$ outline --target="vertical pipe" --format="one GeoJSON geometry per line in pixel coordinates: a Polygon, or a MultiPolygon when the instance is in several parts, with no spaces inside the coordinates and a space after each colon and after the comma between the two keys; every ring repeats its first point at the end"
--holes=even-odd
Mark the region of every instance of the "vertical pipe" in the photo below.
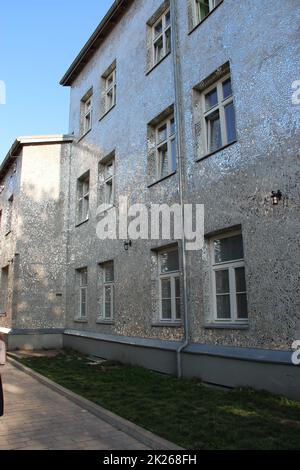
{"type": "Polygon", "coordinates": [[[184,219],[185,185],[184,176],[185,170],[184,166],[183,149],[184,124],[183,107],[181,88],[181,72],[180,51],[178,45],[177,13],[178,9],[177,4],[177,0],[170,0],[171,23],[172,31],[172,52],[175,96],[176,137],[178,161],[179,189],[181,210],[182,222],[182,265],[183,287],[183,300],[184,332],[184,337],[183,342],[178,349],[176,354],[177,358],[177,374],[180,379],[182,376],[182,362],[181,353],[187,346],[189,342],[189,324],[188,311],[187,288],[187,268],[186,245],[186,240],[184,226],[184,219]]]}

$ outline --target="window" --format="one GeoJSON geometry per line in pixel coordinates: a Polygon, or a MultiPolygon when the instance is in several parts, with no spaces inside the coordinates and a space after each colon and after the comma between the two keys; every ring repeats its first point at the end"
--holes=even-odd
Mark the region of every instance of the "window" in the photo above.
{"type": "Polygon", "coordinates": [[[0,303],[1,301],[1,307],[0,314],[6,314],[7,312],[8,292],[8,282],[9,270],[9,266],[7,266],[1,269],[1,298],[0,303]]]}
{"type": "Polygon", "coordinates": [[[105,164],[104,175],[105,178],[104,183],[104,202],[109,205],[114,205],[114,159],[113,159],[109,161],[109,162],[105,164]]]}
{"type": "Polygon", "coordinates": [[[6,232],[7,234],[11,232],[12,228],[12,224],[13,206],[14,197],[13,195],[9,198],[8,202],[7,213],[6,228],[6,232]]]}
{"type": "Polygon", "coordinates": [[[223,0],[192,0],[192,7],[193,11],[192,13],[193,19],[192,23],[191,28],[196,26],[208,16],[210,12],[214,10],[223,0]]]}
{"type": "Polygon", "coordinates": [[[81,103],[81,134],[84,135],[89,131],[91,130],[92,126],[92,113],[93,109],[92,105],[93,93],[92,88],[85,96],[82,100],[81,103]]]}
{"type": "Polygon", "coordinates": [[[157,179],[163,178],[176,171],[177,167],[176,142],[175,128],[175,124],[174,115],[171,115],[170,117],[163,121],[157,126],[155,130],[156,140],[156,153],[157,175],[157,179]]]}
{"type": "Polygon", "coordinates": [[[206,137],[206,149],[207,153],[211,153],[219,149],[236,140],[236,126],[235,113],[231,82],[231,76],[226,76],[212,86],[202,94],[202,108],[203,112],[206,137]]]}
{"type": "Polygon", "coordinates": [[[0,231],[2,228],[2,210],[0,210],[0,231]]]}
{"type": "Polygon", "coordinates": [[[114,316],[114,262],[112,261],[103,264],[99,267],[102,271],[102,281],[103,279],[102,285],[103,291],[102,304],[102,309],[100,304],[99,320],[112,321],[114,316]]]}
{"type": "Polygon", "coordinates": [[[173,247],[159,252],[159,287],[160,309],[160,321],[165,322],[177,322],[181,321],[181,293],[180,284],[179,261],[178,247],[173,247]]]}
{"type": "Polygon", "coordinates": [[[161,61],[167,54],[171,52],[171,20],[170,9],[168,9],[157,21],[152,27],[153,61],[153,65],[155,65],[161,61]]]}
{"type": "Polygon", "coordinates": [[[105,87],[106,93],[105,92],[106,97],[105,104],[105,111],[108,112],[116,103],[116,69],[114,69],[109,75],[106,79],[105,87]]]}
{"type": "Polygon", "coordinates": [[[82,177],[77,180],[77,218],[76,222],[79,224],[89,219],[89,190],[90,180],[89,171],[82,176],[82,177]]]}
{"type": "Polygon", "coordinates": [[[87,316],[87,295],[88,277],[88,273],[87,268],[84,268],[77,270],[77,280],[79,292],[78,305],[78,313],[77,318],[81,319],[85,319],[87,316]]]}
{"type": "Polygon", "coordinates": [[[244,323],[248,321],[247,300],[245,274],[245,269],[243,245],[242,233],[233,233],[213,238],[211,242],[212,276],[213,288],[213,299],[214,321],[219,322],[227,322],[244,323]]]}

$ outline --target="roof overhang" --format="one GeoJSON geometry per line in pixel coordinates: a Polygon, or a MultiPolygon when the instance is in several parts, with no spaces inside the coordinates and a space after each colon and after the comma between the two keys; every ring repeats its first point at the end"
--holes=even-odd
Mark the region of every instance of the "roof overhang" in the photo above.
{"type": "Polygon", "coordinates": [[[115,26],[126,10],[133,2],[135,0],[115,0],[113,4],[92,35],[82,49],[65,74],[59,83],[64,86],[70,86],[78,75],[89,61],[92,56],[115,26]]]}
{"type": "Polygon", "coordinates": [[[23,146],[28,145],[40,145],[47,144],[66,143],[70,143],[74,140],[74,136],[68,135],[44,135],[40,136],[26,136],[18,137],[13,144],[10,149],[0,166],[0,179],[4,175],[11,164],[15,161],[19,154],[23,146]]]}

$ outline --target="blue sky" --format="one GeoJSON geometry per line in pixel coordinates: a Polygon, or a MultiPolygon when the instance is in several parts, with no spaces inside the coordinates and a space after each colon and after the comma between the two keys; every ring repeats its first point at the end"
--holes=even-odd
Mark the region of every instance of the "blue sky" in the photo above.
{"type": "Polygon", "coordinates": [[[68,132],[69,88],[60,86],[59,81],[88,38],[93,32],[113,2],[112,0],[55,0],[42,2],[38,0],[11,0],[2,2],[0,22],[0,81],[4,81],[6,85],[6,105],[0,105],[0,162],[4,158],[11,145],[17,136],[24,135],[51,134],[59,134],[68,132]]]}

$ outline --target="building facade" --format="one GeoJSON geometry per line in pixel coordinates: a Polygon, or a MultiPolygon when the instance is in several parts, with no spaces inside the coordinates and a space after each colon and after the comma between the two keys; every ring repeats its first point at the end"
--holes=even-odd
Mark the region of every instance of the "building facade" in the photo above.
{"type": "MultiPolygon", "coordinates": [[[[290,352],[293,341],[300,339],[299,222],[299,107],[292,102],[292,83],[297,80],[297,57],[299,4],[297,0],[275,1],[193,0],[145,0],[117,0],[62,79],[61,84],[71,88],[70,122],[69,131],[74,143],[62,143],[71,153],[61,164],[60,224],[53,224],[45,243],[51,244],[54,236],[58,247],[46,253],[51,271],[58,255],[63,280],[52,291],[62,295],[59,306],[51,307],[56,316],[30,302],[31,313],[20,315],[16,328],[62,328],[61,339],[64,345],[99,356],[122,360],[170,373],[200,377],[206,382],[228,386],[251,385],[300,398],[300,369],[292,365],[290,352]],[[120,197],[127,196],[129,207],[140,203],[150,209],[156,204],[204,204],[204,247],[195,251],[186,250],[186,240],[162,237],[133,240],[128,237],[101,240],[97,234],[100,204],[108,204],[105,216],[119,209],[120,197]]],[[[44,299],[45,287],[34,279],[34,287],[44,299]]],[[[41,238],[41,232],[35,227],[36,244],[41,238]]]]}

